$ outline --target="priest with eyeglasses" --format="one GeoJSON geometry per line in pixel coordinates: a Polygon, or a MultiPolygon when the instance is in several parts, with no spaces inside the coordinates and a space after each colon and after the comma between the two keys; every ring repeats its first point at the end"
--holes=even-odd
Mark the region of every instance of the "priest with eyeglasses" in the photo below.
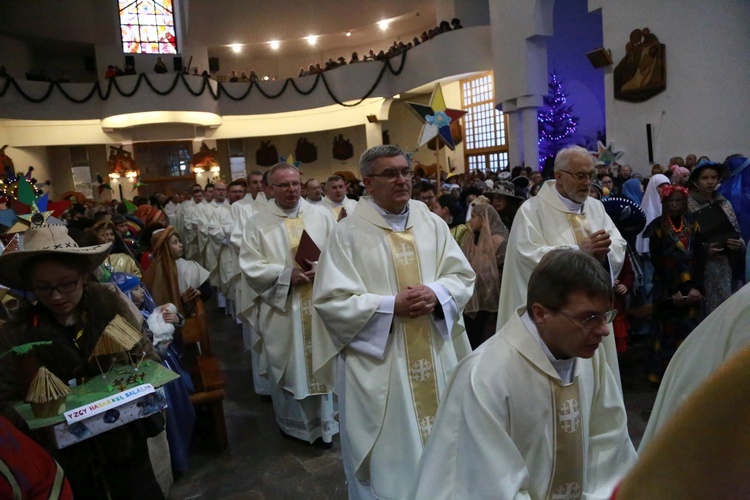
{"type": "Polygon", "coordinates": [[[547,253],[533,271],[529,280],[526,305],[518,308],[500,331],[459,364],[446,389],[431,435],[424,452],[412,498],[433,500],[462,498],[551,499],[610,498],[614,489],[637,459],[628,434],[626,412],[620,390],[601,350],[601,343],[609,334],[608,326],[615,317],[610,276],[595,258],[577,250],[559,249],[547,253]]]}
{"type": "MultiPolygon", "coordinates": [[[[517,308],[525,303],[529,277],[544,255],[557,248],[575,249],[593,256],[609,274],[613,283],[621,271],[625,259],[626,243],[600,201],[589,197],[589,188],[596,174],[594,158],[590,152],[580,146],[571,146],[560,151],[555,158],[554,179],[545,182],[537,195],[523,203],[516,214],[508,242],[498,308],[497,331],[513,317],[517,308]]],[[[604,338],[602,347],[619,387],[620,377],[614,334],[604,338]]]]}
{"type": "Polygon", "coordinates": [[[425,204],[411,199],[413,173],[405,153],[396,146],[385,145],[372,147],[361,155],[359,166],[369,196],[360,199],[353,211],[334,228],[321,255],[313,292],[313,304],[327,329],[314,331],[312,356],[316,374],[326,384],[331,369],[335,370],[335,386],[339,399],[342,453],[350,499],[388,498],[395,499],[408,498],[425,442],[429,436],[440,399],[452,369],[471,350],[462,320],[462,311],[473,292],[475,275],[444,221],[430,211],[425,204]]]}

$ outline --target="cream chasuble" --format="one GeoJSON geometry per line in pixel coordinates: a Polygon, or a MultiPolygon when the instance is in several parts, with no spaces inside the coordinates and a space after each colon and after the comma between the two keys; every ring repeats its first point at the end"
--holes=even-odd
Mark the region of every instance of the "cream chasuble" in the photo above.
{"type": "Polygon", "coordinates": [[[519,317],[520,309],[504,328],[463,361],[455,371],[442,400],[431,436],[424,453],[412,498],[423,499],[493,498],[504,499],[609,499],[614,488],[637,458],[627,431],[626,413],[619,389],[600,349],[591,359],[576,359],[571,383],[563,382],[537,340],[519,317]]]}
{"type": "MultiPolygon", "coordinates": [[[[473,294],[474,273],[452,237],[446,224],[419,202],[410,201],[405,231],[395,233],[366,196],[347,217],[336,225],[321,256],[314,286],[314,305],[324,322],[327,330],[313,330],[313,358],[316,376],[328,385],[334,383],[328,377],[333,366],[337,366],[340,410],[347,434],[342,434],[342,447],[348,481],[364,481],[376,496],[383,498],[407,498],[423,448],[423,439],[429,434],[434,418],[434,406],[442,393],[451,370],[470,350],[460,312],[473,294]],[[409,321],[387,312],[381,329],[367,330],[384,313],[378,312],[382,302],[392,298],[406,286],[414,283],[444,286],[456,306],[447,340],[438,331],[435,314],[409,321]]],[[[442,303],[445,312],[449,302],[442,303]]]]}
{"type": "MultiPolygon", "coordinates": [[[[237,264],[239,269],[239,255],[245,232],[250,219],[254,215],[259,211],[259,206],[249,193],[243,199],[236,202],[230,206],[230,215],[233,220],[233,224],[229,241],[237,256],[237,264]]],[[[239,271],[235,290],[236,310],[237,317],[242,321],[257,326],[257,309],[255,308],[257,296],[251,289],[246,277],[239,271]]],[[[246,341],[246,349],[249,345],[246,341]]]]}
{"type": "Polygon", "coordinates": [[[311,346],[305,338],[306,325],[312,331],[319,327],[319,320],[312,310],[309,296],[311,287],[290,285],[291,269],[295,265],[294,250],[304,229],[321,249],[335,223],[330,212],[301,200],[297,218],[291,219],[274,203],[270,203],[247,224],[239,255],[240,267],[255,294],[259,297],[258,331],[263,341],[263,347],[267,357],[269,373],[273,382],[299,399],[325,392],[324,388],[311,378],[311,346]]]}
{"type": "Polygon", "coordinates": [[[204,267],[211,272],[211,286],[220,286],[219,271],[219,257],[225,236],[225,226],[227,232],[231,231],[231,220],[229,220],[229,213],[230,205],[228,201],[220,204],[214,200],[209,203],[207,208],[208,218],[205,225],[205,229],[206,243],[204,253],[204,267]]]}
{"type": "MultiPolygon", "coordinates": [[[[525,201],[518,210],[509,237],[501,286],[496,329],[501,329],[513,315],[518,307],[525,306],[528,282],[533,270],[545,254],[556,248],[573,248],[592,233],[602,229],[609,233],[612,242],[608,256],[608,262],[614,279],[618,276],[622,268],[625,256],[626,243],[599,201],[590,197],[584,202],[582,213],[571,213],[558,196],[554,181],[546,181],[537,196],[525,201]]],[[[610,335],[604,338],[603,345],[607,360],[619,385],[620,379],[614,336],[610,326],[610,335]]]]}

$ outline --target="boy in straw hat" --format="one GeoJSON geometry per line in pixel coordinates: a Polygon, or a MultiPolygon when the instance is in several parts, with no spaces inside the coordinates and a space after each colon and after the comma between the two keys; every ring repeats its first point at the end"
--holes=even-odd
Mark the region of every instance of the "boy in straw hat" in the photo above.
{"type": "MultiPolygon", "coordinates": [[[[45,224],[33,227],[24,233],[21,241],[13,241],[0,257],[0,285],[27,292],[14,316],[0,331],[0,352],[30,342],[49,341],[53,344],[35,349],[39,362],[64,382],[92,377],[100,373],[96,361],[88,359],[105,327],[118,314],[139,330],[141,322],[134,309],[114,285],[98,283],[90,279],[91,272],[101,264],[108,254],[111,243],[80,248],[68,234],[65,226],[45,224]]],[[[63,449],[50,451],[68,475],[76,498],[100,498],[109,494],[114,498],[163,498],[150,464],[146,438],[161,431],[164,422],[147,421],[139,420],[63,449]]],[[[18,356],[0,357],[0,412],[22,429],[26,425],[13,408],[14,403],[25,398],[30,378],[26,377],[18,356]]],[[[148,339],[143,337],[132,351],[158,361],[148,339]]]]}

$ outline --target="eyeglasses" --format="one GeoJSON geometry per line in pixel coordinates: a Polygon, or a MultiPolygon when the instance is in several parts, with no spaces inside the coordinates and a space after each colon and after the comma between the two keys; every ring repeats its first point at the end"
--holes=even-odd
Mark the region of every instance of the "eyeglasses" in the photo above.
{"type": "Polygon", "coordinates": [[[609,324],[613,321],[617,314],[617,310],[615,308],[604,313],[591,315],[581,319],[575,317],[565,313],[560,310],[553,310],[554,312],[562,315],[575,324],[586,330],[592,330],[602,324],[609,324]]]}
{"type": "Polygon", "coordinates": [[[51,296],[54,291],[56,291],[61,294],[67,294],[71,293],[77,289],[80,280],[79,279],[69,282],[59,284],[55,286],[43,286],[33,287],[32,289],[34,293],[37,297],[44,297],[51,296]]]}
{"type": "Polygon", "coordinates": [[[270,184],[273,186],[282,189],[286,190],[292,188],[296,189],[300,188],[301,184],[298,180],[294,182],[275,184],[270,184]]]}
{"type": "Polygon", "coordinates": [[[389,181],[394,182],[401,176],[405,179],[410,179],[413,175],[413,170],[409,167],[405,167],[400,169],[388,169],[379,174],[372,174],[367,177],[381,177],[389,181]]]}
{"type": "Polygon", "coordinates": [[[564,172],[573,177],[579,182],[583,182],[586,180],[592,181],[595,177],[595,173],[583,173],[585,172],[573,173],[566,170],[560,169],[558,171],[564,172]]]}

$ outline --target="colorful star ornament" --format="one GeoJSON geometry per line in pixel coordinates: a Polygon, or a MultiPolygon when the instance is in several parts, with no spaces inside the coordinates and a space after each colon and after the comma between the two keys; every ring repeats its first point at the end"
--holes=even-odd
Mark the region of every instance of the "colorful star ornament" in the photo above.
{"type": "Polygon", "coordinates": [[[97,174],[98,190],[98,194],[101,196],[104,189],[108,189],[112,191],[110,184],[105,182],[100,174],[97,174]]]}
{"type": "Polygon", "coordinates": [[[412,112],[424,123],[419,137],[418,144],[420,147],[436,137],[441,142],[452,150],[455,150],[455,145],[450,128],[450,124],[465,115],[466,111],[447,108],[445,102],[440,84],[437,84],[432,94],[429,105],[407,102],[412,112]]]}
{"type": "Polygon", "coordinates": [[[598,152],[594,153],[593,152],[594,156],[607,165],[608,167],[615,163],[624,153],[624,151],[615,151],[615,142],[610,142],[606,147],[601,141],[597,141],[598,152]]]}
{"type": "Polygon", "coordinates": [[[279,159],[280,162],[290,164],[288,165],[293,165],[295,168],[299,169],[301,162],[299,161],[295,161],[293,154],[290,153],[286,158],[280,156],[279,159]]]}
{"type": "MultiPolygon", "coordinates": [[[[17,198],[11,198],[9,201],[12,208],[4,210],[0,210],[0,225],[8,229],[4,232],[11,234],[25,231],[30,227],[47,223],[49,218],[54,215],[60,215],[55,213],[56,210],[48,200],[48,192],[41,196],[37,197],[34,191],[34,188],[23,175],[13,182],[16,183],[16,190],[17,198]]],[[[53,217],[51,222],[60,222],[53,217]]]]}

